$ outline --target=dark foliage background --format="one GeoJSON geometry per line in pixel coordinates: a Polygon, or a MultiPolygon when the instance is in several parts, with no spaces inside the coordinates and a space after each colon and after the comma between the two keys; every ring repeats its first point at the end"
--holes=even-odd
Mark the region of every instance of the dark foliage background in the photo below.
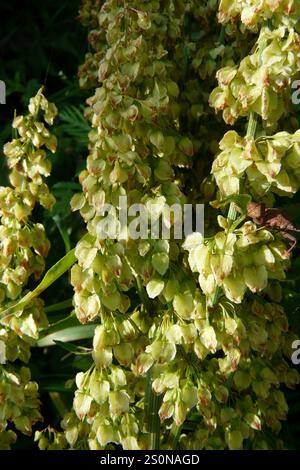
{"type": "MultiPolygon", "coordinates": [[[[83,62],[87,46],[86,32],[77,19],[80,0],[33,0],[20,2],[15,0],[10,1],[0,0],[1,29],[0,38],[0,79],[6,83],[7,96],[5,105],[0,105],[0,149],[12,135],[11,124],[15,111],[19,114],[24,113],[30,97],[34,95],[41,85],[45,85],[45,93],[48,99],[56,104],[60,112],[53,132],[57,135],[59,144],[57,153],[52,157],[53,169],[49,184],[56,197],[57,202],[51,214],[41,211],[34,215],[45,224],[52,248],[47,260],[48,268],[59,259],[74,245],[84,227],[79,216],[70,213],[69,202],[74,192],[80,189],[77,178],[78,174],[85,164],[87,137],[89,127],[82,115],[86,96],[79,88],[77,78],[78,65],[83,62]]],[[[44,422],[38,427],[41,429],[49,425],[58,428],[63,414],[71,407],[74,385],[70,382],[70,389],[65,389],[65,381],[73,378],[78,370],[87,368],[88,362],[84,356],[78,356],[58,346],[45,349],[37,348],[32,350],[31,368],[33,377],[40,385],[44,422]]],[[[48,306],[72,298],[72,289],[69,284],[68,276],[65,276],[45,292],[44,299],[48,306]]],[[[64,309],[49,313],[50,328],[49,333],[58,328],[62,329],[78,324],[69,306],[64,309]]],[[[1,149],[0,160],[0,185],[7,185],[7,173],[1,149]]],[[[34,445],[31,439],[20,436],[15,448],[30,448],[34,445]]],[[[80,344],[84,345],[84,339],[80,344]]]]}
{"type": "MultiPolygon", "coordinates": [[[[26,0],[22,2],[14,0],[0,0],[1,27],[0,40],[0,79],[5,81],[7,89],[7,105],[0,105],[0,149],[11,136],[11,123],[15,110],[19,113],[23,113],[30,97],[44,84],[47,98],[58,106],[60,115],[55,128],[59,144],[58,151],[53,159],[53,171],[49,183],[57,199],[53,212],[49,215],[41,211],[36,216],[43,219],[53,248],[47,261],[49,267],[64,255],[76,242],[84,228],[79,217],[70,213],[69,202],[74,192],[79,189],[77,175],[83,167],[86,154],[87,135],[89,128],[82,114],[86,95],[78,88],[77,73],[78,65],[82,63],[87,46],[86,32],[77,19],[80,0],[26,0]]],[[[31,365],[33,378],[39,382],[45,420],[40,429],[48,425],[58,428],[62,415],[71,407],[74,384],[72,380],[77,371],[86,369],[89,365],[88,356],[73,354],[78,346],[68,342],[67,351],[60,345],[44,348],[37,348],[32,351],[31,365]],[[69,389],[64,385],[69,380],[69,389]]],[[[293,330],[300,336],[300,267],[299,250],[295,251],[293,266],[284,285],[284,302],[293,330]]],[[[287,392],[290,409],[288,422],[284,426],[282,434],[287,446],[300,449],[300,389],[287,392]]],[[[56,284],[46,291],[44,298],[48,306],[72,298],[72,290],[68,281],[68,276],[64,276],[56,284]]],[[[50,327],[49,332],[77,325],[70,303],[56,312],[49,312],[50,327]]],[[[284,207],[291,215],[295,224],[300,228],[300,194],[284,207]]],[[[0,186],[7,183],[5,161],[1,152],[0,157],[0,186]]],[[[16,448],[31,448],[35,446],[31,439],[20,436],[16,448]]],[[[83,338],[75,338],[82,341],[75,344],[88,345],[91,341],[83,338]]]]}

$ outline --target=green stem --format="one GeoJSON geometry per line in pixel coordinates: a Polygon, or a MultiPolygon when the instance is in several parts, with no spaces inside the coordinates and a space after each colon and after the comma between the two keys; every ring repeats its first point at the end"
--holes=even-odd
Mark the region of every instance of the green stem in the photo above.
{"type": "Polygon", "coordinates": [[[220,44],[224,44],[225,42],[225,32],[226,28],[223,24],[220,31],[219,40],[220,44]]]}
{"type": "MultiPolygon", "coordinates": [[[[256,131],[257,127],[258,117],[257,113],[251,112],[249,117],[246,135],[246,137],[251,138],[255,138],[256,131]]],[[[231,203],[229,209],[227,218],[229,225],[232,225],[235,221],[237,217],[237,212],[236,207],[234,203],[231,203]]],[[[215,291],[215,292],[213,300],[212,305],[216,305],[220,296],[221,292],[221,288],[222,287],[218,286],[215,291]]]]}
{"type": "MultiPolygon", "coordinates": [[[[257,113],[251,112],[249,117],[246,135],[247,138],[255,138],[256,131],[257,127],[258,117],[257,113]]],[[[229,209],[227,218],[230,224],[232,224],[235,220],[237,216],[237,211],[234,203],[231,203],[229,209]]]]}
{"type": "Polygon", "coordinates": [[[64,228],[60,222],[58,217],[54,216],[53,219],[56,225],[59,232],[64,243],[65,248],[65,252],[68,253],[71,249],[71,243],[70,238],[67,232],[64,228]]]}
{"type": "Polygon", "coordinates": [[[144,408],[144,421],[145,427],[148,432],[150,432],[150,411],[152,395],[152,386],[151,373],[151,369],[147,372],[146,379],[145,387],[144,408]]]}
{"type": "Polygon", "coordinates": [[[159,450],[160,444],[160,426],[159,409],[161,400],[159,396],[153,393],[152,384],[152,369],[150,369],[147,374],[145,399],[146,425],[147,429],[150,434],[150,450],[159,450]]]}
{"type": "Polygon", "coordinates": [[[151,450],[159,450],[160,448],[160,420],[158,412],[160,407],[160,397],[156,395],[154,395],[153,405],[152,410],[152,417],[151,444],[151,450]]]}
{"type": "Polygon", "coordinates": [[[257,127],[258,120],[258,116],[256,113],[252,112],[251,111],[249,118],[247,129],[246,137],[250,137],[255,138],[256,131],[257,127]]]}
{"type": "MultiPolygon", "coordinates": [[[[153,393],[152,384],[152,367],[147,373],[145,391],[144,412],[146,429],[150,434],[150,450],[159,450],[160,442],[160,422],[159,413],[160,401],[160,397],[153,393]]],[[[153,309],[142,284],[140,276],[136,275],[136,280],[138,293],[141,300],[149,316],[151,317],[153,309]]]]}
{"type": "Polygon", "coordinates": [[[237,215],[237,211],[234,203],[231,203],[229,209],[227,219],[230,225],[235,221],[237,215]]]}
{"type": "Polygon", "coordinates": [[[177,444],[181,434],[182,426],[177,426],[174,422],[172,426],[171,425],[170,436],[171,448],[172,450],[176,450],[177,444]]]}

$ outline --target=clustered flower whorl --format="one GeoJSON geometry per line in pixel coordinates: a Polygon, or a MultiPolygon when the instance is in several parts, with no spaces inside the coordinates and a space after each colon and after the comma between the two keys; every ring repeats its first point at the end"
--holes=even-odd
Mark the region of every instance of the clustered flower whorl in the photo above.
{"type": "MultiPolygon", "coordinates": [[[[31,222],[32,213],[37,203],[50,210],[55,200],[44,180],[50,174],[51,164],[44,147],[52,152],[56,151],[56,137],[49,132],[45,124],[52,125],[57,112],[55,105],[47,102],[41,88],[35,97],[30,100],[28,115],[15,117],[13,124],[15,131],[15,138],[4,146],[4,151],[10,172],[9,177],[12,187],[0,187],[0,309],[4,310],[23,293],[29,278],[33,275],[36,280],[40,278],[45,266],[45,259],[50,247],[43,224],[31,222]]],[[[15,440],[17,435],[6,427],[13,422],[17,430],[30,435],[32,426],[37,421],[42,419],[39,409],[38,385],[30,380],[30,370],[25,367],[20,367],[10,364],[18,359],[26,363],[30,357],[30,347],[38,337],[40,328],[47,326],[47,318],[44,312],[44,305],[42,299],[35,299],[26,308],[11,315],[0,316],[0,448],[7,449],[15,440]]]]}

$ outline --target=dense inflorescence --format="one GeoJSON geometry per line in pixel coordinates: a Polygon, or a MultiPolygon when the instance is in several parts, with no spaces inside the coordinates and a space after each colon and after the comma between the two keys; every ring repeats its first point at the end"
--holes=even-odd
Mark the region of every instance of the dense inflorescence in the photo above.
{"type": "MultiPolygon", "coordinates": [[[[63,432],[49,437],[42,433],[37,436],[41,448],[55,448],[59,445],[79,449],[104,449],[119,443],[125,449],[175,448],[188,449],[259,449],[282,448],[282,441],[277,437],[287,413],[287,406],[281,385],[292,388],[298,383],[298,374],[289,364],[293,338],[281,301],[280,285],[290,264],[290,252],[280,234],[248,220],[238,197],[247,193],[252,200],[274,202],[274,195],[291,196],[298,190],[299,132],[291,134],[285,130],[270,137],[271,129],[280,126],[280,118],[288,113],[291,81],[297,77],[300,53],[294,2],[219,2],[204,2],[163,0],[120,2],[114,0],[93,2],[85,0],[79,17],[90,28],[89,41],[94,51],[87,54],[86,61],[79,71],[81,85],[95,90],[87,103],[86,115],[91,123],[87,168],[79,175],[83,193],[76,194],[71,203],[73,210],[79,210],[87,226],[88,236],[78,243],[75,251],[77,259],[71,274],[76,315],[81,323],[97,321],[93,344],[93,366],[77,375],[73,409],[62,421],[63,432]],[[227,217],[208,208],[209,226],[205,237],[197,233],[190,234],[183,244],[173,236],[165,239],[153,237],[148,229],[139,240],[117,218],[115,209],[120,209],[120,197],[127,198],[128,205],[143,204],[146,209],[144,222],[154,218],[167,225],[165,204],[183,206],[184,202],[209,201],[222,208],[228,196],[235,197],[227,217]],[[214,112],[222,111],[225,123],[237,126],[225,134],[226,126],[214,112]],[[243,134],[244,122],[238,118],[248,118],[247,134],[243,134]],[[103,213],[105,204],[110,204],[110,212],[103,213]],[[214,91],[216,73],[219,85],[214,91]],[[242,214],[237,219],[236,206],[242,214]]],[[[175,218],[169,229],[177,227],[175,218]]]]}
{"type": "Polygon", "coordinates": [[[222,68],[217,72],[218,86],[211,95],[210,104],[218,111],[223,111],[223,117],[226,123],[232,125],[238,117],[247,116],[251,112],[257,113],[269,125],[274,125],[289,108],[291,83],[297,77],[300,61],[300,43],[299,34],[294,30],[282,26],[275,30],[264,27],[261,30],[253,53],[247,56],[237,65],[222,68]]]}
{"type": "Polygon", "coordinates": [[[272,136],[263,136],[256,139],[247,137],[241,137],[234,131],[228,131],[220,143],[220,147],[221,151],[213,163],[212,171],[214,175],[222,197],[238,194],[244,191],[251,194],[253,198],[258,200],[272,194],[272,193],[283,196],[291,196],[297,192],[299,188],[299,178],[300,156],[299,140],[300,134],[298,130],[295,134],[290,134],[286,132],[280,132],[272,136]]]}
{"type": "MultiPolygon", "coordinates": [[[[49,131],[45,124],[52,125],[57,112],[55,105],[48,103],[41,89],[30,101],[28,115],[15,117],[13,124],[15,138],[4,146],[4,150],[10,172],[9,177],[12,187],[0,187],[0,216],[1,220],[0,231],[0,305],[2,311],[19,299],[31,277],[39,279],[45,267],[45,259],[50,247],[43,224],[31,221],[32,213],[37,203],[50,210],[55,200],[43,179],[50,174],[51,164],[44,147],[54,153],[56,148],[56,138],[49,131]]],[[[27,364],[30,357],[30,347],[38,337],[39,330],[47,325],[47,318],[45,314],[43,301],[37,298],[24,308],[14,314],[8,314],[0,317],[0,448],[6,449],[16,440],[16,433],[9,428],[12,422],[18,431],[30,435],[34,423],[42,419],[38,394],[38,385],[32,381],[29,368],[11,364],[17,360],[27,364]]]]}
{"type": "MultiPolygon", "coordinates": [[[[245,336],[238,334],[240,344],[229,354],[223,351],[227,357],[219,360],[219,369],[224,371],[234,363],[230,382],[239,393],[235,406],[221,410],[227,415],[219,418],[225,429],[225,442],[230,449],[243,448],[251,443],[251,448],[269,448],[280,446],[280,441],[270,440],[253,431],[271,428],[275,436],[281,427],[280,420],[286,418],[287,408],[283,394],[277,389],[281,382],[292,388],[299,380],[297,372],[289,367],[287,362],[291,355],[290,347],[293,335],[289,334],[286,314],[277,303],[281,300],[280,288],[276,282],[284,279],[290,255],[280,235],[257,226],[253,222],[235,223],[236,213],[232,204],[227,219],[222,216],[218,217],[219,225],[224,229],[209,240],[193,235],[186,240],[185,246],[189,253],[189,263],[192,270],[199,273],[199,283],[213,309],[221,308],[225,322],[229,322],[227,331],[234,325],[232,332],[238,332],[238,324],[243,324],[245,336]],[[224,306],[222,291],[230,302],[231,308],[224,306]],[[266,302],[265,297],[256,294],[264,291],[273,303],[266,302]],[[248,364],[251,377],[245,375],[244,364],[248,364]],[[250,416],[244,414],[249,405],[251,409],[250,416]],[[241,412],[240,400],[247,404],[241,412]],[[278,331],[275,325],[279,319],[280,325],[278,331]],[[241,304],[241,309],[235,306],[231,304],[241,304]],[[248,288],[253,294],[247,295],[248,288]],[[249,299],[256,293],[254,300],[249,299]],[[244,398],[243,391],[248,394],[244,398]]],[[[218,189],[219,201],[228,196],[248,193],[254,201],[265,201],[273,206],[275,194],[289,197],[298,190],[297,175],[298,152],[297,133],[280,132],[272,136],[266,136],[269,125],[276,127],[283,113],[287,113],[290,101],[290,86],[298,71],[299,49],[299,33],[291,26],[297,24],[293,17],[294,9],[285,8],[281,24],[279,5],[288,2],[274,2],[274,13],[266,8],[260,8],[266,3],[272,8],[272,2],[260,2],[243,8],[242,2],[220,2],[219,20],[236,22],[240,12],[242,23],[260,30],[254,52],[244,58],[238,66],[222,68],[217,74],[219,85],[210,95],[210,103],[218,111],[223,111],[223,118],[227,124],[234,124],[238,117],[248,116],[249,122],[246,136],[242,137],[235,131],[228,131],[220,143],[220,151],[211,167],[218,189]],[[223,12],[231,5],[231,18],[225,17],[223,12]],[[237,5],[241,7],[240,11],[234,9],[237,5]],[[262,20],[270,19],[267,25],[262,20]],[[260,124],[262,128],[256,138],[260,124]]],[[[209,444],[209,434],[201,430],[186,438],[192,447],[215,448],[209,444]]],[[[211,329],[211,341],[215,346],[226,343],[226,339],[219,340],[214,327],[215,336],[211,329]]],[[[218,446],[222,444],[220,440],[213,443],[218,446]]]]}
{"type": "Polygon", "coordinates": [[[295,0],[232,0],[220,0],[218,18],[220,22],[225,23],[230,22],[234,23],[240,20],[245,27],[256,30],[264,22],[268,21],[273,25],[277,26],[282,24],[289,27],[295,26],[299,21],[299,3],[295,0]]]}

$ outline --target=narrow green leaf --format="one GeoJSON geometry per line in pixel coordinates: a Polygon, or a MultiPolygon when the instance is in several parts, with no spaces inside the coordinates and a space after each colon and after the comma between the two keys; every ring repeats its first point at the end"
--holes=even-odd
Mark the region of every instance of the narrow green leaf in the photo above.
{"type": "Polygon", "coordinates": [[[72,390],[68,389],[65,385],[66,381],[70,378],[69,375],[63,374],[50,374],[46,375],[41,375],[39,378],[39,388],[40,392],[57,392],[72,393],[72,390]]]}
{"type": "Polygon", "coordinates": [[[67,350],[67,351],[77,355],[91,355],[92,350],[90,349],[78,346],[75,344],[68,342],[66,343],[62,341],[54,340],[55,345],[57,345],[61,347],[62,349],[67,350]]]}
{"type": "Polygon", "coordinates": [[[48,313],[56,312],[62,310],[69,309],[67,308],[72,307],[73,303],[72,299],[67,299],[67,300],[51,305],[45,308],[45,312],[48,313]]]}
{"type": "Polygon", "coordinates": [[[69,252],[53,266],[49,269],[40,283],[33,291],[29,292],[21,299],[12,305],[5,309],[0,312],[0,317],[1,319],[25,308],[33,299],[37,297],[45,290],[64,274],[75,263],[76,259],[75,252],[75,248],[69,252]]]}
{"type": "Polygon", "coordinates": [[[94,336],[94,331],[97,325],[93,324],[88,325],[84,325],[67,328],[48,335],[41,339],[36,343],[37,347],[45,347],[54,346],[57,342],[61,342],[65,343],[79,340],[91,338],[94,336]]]}
{"type": "Polygon", "coordinates": [[[53,220],[55,223],[63,241],[65,246],[65,250],[67,254],[71,249],[71,243],[70,238],[67,227],[62,223],[59,216],[58,215],[54,215],[56,216],[53,216],[53,220]]]}
{"type": "Polygon", "coordinates": [[[75,314],[76,313],[69,315],[61,320],[52,324],[40,332],[39,339],[41,339],[52,334],[66,329],[67,328],[75,327],[76,326],[80,326],[77,318],[75,314]]]}
{"type": "Polygon", "coordinates": [[[246,212],[246,209],[249,202],[251,202],[251,196],[247,194],[239,194],[237,195],[232,195],[227,197],[220,201],[213,201],[213,202],[209,204],[216,209],[219,208],[224,208],[228,205],[233,203],[240,207],[243,212],[246,212]]]}

